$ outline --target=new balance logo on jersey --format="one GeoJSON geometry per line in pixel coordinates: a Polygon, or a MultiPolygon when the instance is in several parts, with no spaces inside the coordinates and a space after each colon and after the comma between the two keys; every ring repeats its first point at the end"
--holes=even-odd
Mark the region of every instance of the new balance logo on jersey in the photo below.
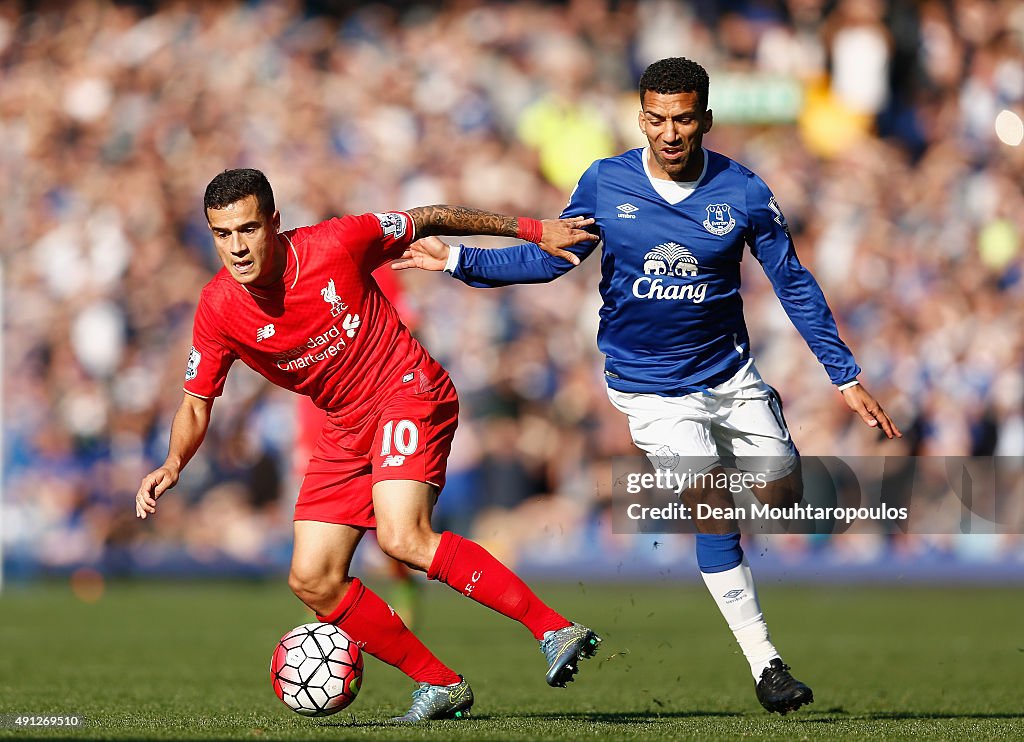
{"type": "Polygon", "coordinates": [[[256,337],[257,342],[261,342],[266,339],[275,335],[276,331],[273,322],[258,329],[257,328],[256,337]]]}
{"type": "Polygon", "coordinates": [[[406,457],[401,455],[390,455],[385,458],[381,465],[381,468],[395,467],[403,465],[406,457]]]}
{"type": "Polygon", "coordinates": [[[627,202],[616,207],[620,213],[617,216],[618,218],[633,219],[637,218],[634,212],[638,211],[639,208],[627,202]]]}
{"type": "Polygon", "coordinates": [[[333,279],[329,279],[328,285],[320,291],[324,301],[331,305],[331,315],[333,318],[349,308],[339,296],[333,279]]]}
{"type": "Polygon", "coordinates": [[[691,278],[696,276],[699,271],[698,261],[688,249],[674,242],[668,242],[656,246],[645,255],[643,266],[644,274],[633,281],[632,292],[635,297],[643,299],[672,300],[688,299],[694,303],[700,303],[704,301],[708,283],[676,283],[665,279],[691,278]]]}
{"type": "Polygon", "coordinates": [[[706,207],[707,211],[707,218],[703,221],[703,225],[706,230],[711,233],[719,236],[723,236],[731,232],[736,223],[731,214],[731,207],[727,204],[711,204],[706,207]]]}

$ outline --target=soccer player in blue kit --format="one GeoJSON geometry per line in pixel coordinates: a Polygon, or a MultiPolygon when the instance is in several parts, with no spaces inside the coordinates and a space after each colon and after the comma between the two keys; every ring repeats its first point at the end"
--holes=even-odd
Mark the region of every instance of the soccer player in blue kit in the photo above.
{"type": "MultiPolygon", "coordinates": [[[[685,58],[665,58],[650,65],[640,78],[640,125],[649,145],[594,162],[582,176],[562,215],[592,217],[599,242],[578,245],[556,257],[531,244],[489,250],[447,245],[433,236],[414,244],[394,267],[445,270],[470,286],[487,287],[551,281],[564,273],[601,246],[601,306],[598,345],[606,357],[605,374],[611,403],[627,416],[634,443],[654,459],[682,458],[698,473],[714,473],[681,495],[692,513],[698,504],[731,509],[733,501],[727,488],[703,483],[721,482],[722,464],[759,475],[751,490],[763,503],[781,507],[798,503],[803,496],[799,456],[786,425],[777,393],[761,379],[753,360],[740,297],[740,263],[745,245],[761,264],[785,310],[849,406],[868,426],[879,428],[889,439],[902,434],[857,378],[860,368],[839,336],[834,318],[815,279],[799,262],[784,216],[768,186],[760,177],[730,158],[703,148],[702,139],[714,122],[708,106],[709,77],[703,67],[685,58]]],[[[734,519],[697,519],[696,552],[701,575],[749,663],[759,701],[767,711],[785,714],[813,701],[812,689],[792,676],[771,641],[734,519]]]]}

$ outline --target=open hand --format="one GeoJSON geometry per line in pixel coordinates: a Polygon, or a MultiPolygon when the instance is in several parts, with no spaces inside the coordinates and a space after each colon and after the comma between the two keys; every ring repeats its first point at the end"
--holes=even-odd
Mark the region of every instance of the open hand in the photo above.
{"type": "Polygon", "coordinates": [[[444,269],[451,247],[436,236],[429,236],[412,243],[403,254],[401,258],[392,262],[391,267],[395,270],[403,270],[413,268],[431,271],[440,271],[444,269]]]}
{"type": "Polygon", "coordinates": [[[551,219],[542,221],[543,229],[543,235],[541,240],[538,244],[541,249],[549,254],[566,260],[573,265],[579,265],[579,257],[563,248],[587,242],[592,242],[598,239],[595,235],[583,228],[594,225],[595,219],[584,217],[572,217],[564,219],[551,219]]]}

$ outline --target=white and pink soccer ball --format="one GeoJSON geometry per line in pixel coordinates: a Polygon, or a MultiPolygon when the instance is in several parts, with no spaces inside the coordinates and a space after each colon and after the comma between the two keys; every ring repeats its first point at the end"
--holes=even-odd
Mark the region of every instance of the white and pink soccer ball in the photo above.
{"type": "Polygon", "coordinates": [[[344,709],[354,701],[359,691],[363,670],[363,659],[360,649],[352,638],[333,624],[309,623],[294,628],[281,638],[273,654],[270,669],[271,680],[276,695],[290,708],[300,714],[312,717],[327,716],[344,709]]]}

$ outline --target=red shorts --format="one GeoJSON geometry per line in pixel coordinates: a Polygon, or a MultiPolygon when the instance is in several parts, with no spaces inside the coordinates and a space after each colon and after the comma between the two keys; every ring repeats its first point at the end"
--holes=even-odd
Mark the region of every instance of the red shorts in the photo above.
{"type": "Polygon", "coordinates": [[[445,483],[446,464],[458,420],[458,396],[450,379],[446,376],[437,387],[420,392],[403,390],[384,400],[377,411],[355,426],[345,428],[329,415],[314,449],[296,501],[294,519],[325,522],[372,528],[376,528],[371,489],[376,482],[387,480],[410,480],[434,484],[439,492],[445,483]]]}

